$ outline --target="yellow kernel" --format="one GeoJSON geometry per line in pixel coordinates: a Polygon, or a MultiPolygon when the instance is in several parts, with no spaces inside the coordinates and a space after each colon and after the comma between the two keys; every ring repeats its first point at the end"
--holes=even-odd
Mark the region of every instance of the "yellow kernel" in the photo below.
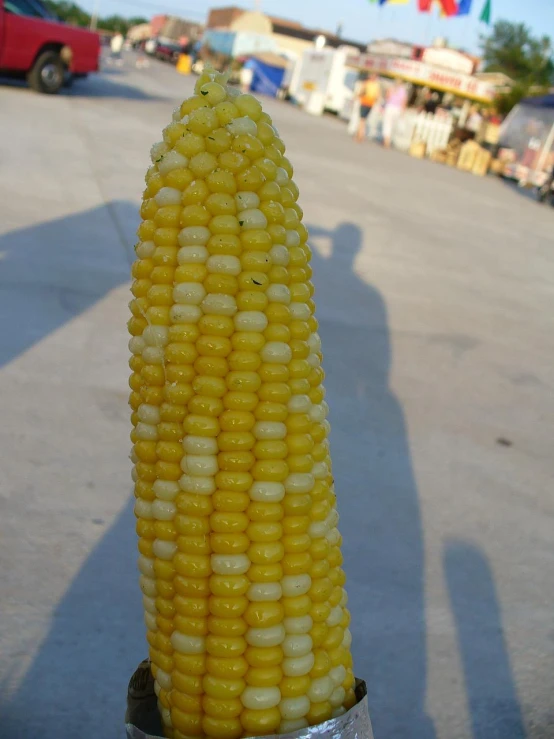
{"type": "Polygon", "coordinates": [[[282,566],[278,563],[272,563],[268,564],[253,564],[248,571],[248,576],[251,582],[278,582],[282,579],[283,573],[282,566]]]}
{"type": "Polygon", "coordinates": [[[306,695],[309,689],[311,683],[309,675],[301,675],[303,676],[291,677],[284,677],[280,682],[279,686],[282,698],[287,698],[298,697],[306,695]]]}
{"type": "Polygon", "coordinates": [[[281,721],[281,715],[278,707],[274,707],[259,710],[245,709],[240,716],[240,720],[245,731],[250,735],[258,735],[265,736],[276,733],[281,721]]]}
{"type": "Polygon", "coordinates": [[[244,655],[247,662],[250,667],[259,668],[266,668],[281,665],[283,658],[283,652],[281,646],[259,648],[249,646],[246,650],[244,655]]]}
{"type": "Polygon", "coordinates": [[[240,657],[246,651],[247,643],[243,636],[237,637],[223,637],[211,634],[206,637],[206,650],[208,654],[214,657],[227,658],[240,657]]]}
{"type": "Polygon", "coordinates": [[[241,493],[218,490],[212,496],[214,508],[219,511],[230,512],[242,512],[247,509],[250,501],[248,494],[243,492],[241,493]]]}
{"type": "MultiPolygon", "coordinates": [[[[226,659],[208,656],[206,663],[206,668],[208,672],[216,677],[227,679],[236,679],[245,676],[249,668],[248,663],[244,657],[226,659]]],[[[216,715],[207,709],[206,704],[203,709],[212,715],[216,715]]],[[[214,713],[217,709],[214,705],[213,709],[214,713]]]]}
{"type": "Polygon", "coordinates": [[[306,715],[306,718],[310,725],[316,725],[324,722],[330,719],[332,714],[332,707],[329,701],[324,701],[316,703],[311,703],[310,709],[306,715]]]}
{"type": "Polygon", "coordinates": [[[243,733],[241,721],[237,718],[230,717],[222,718],[217,718],[206,714],[202,719],[202,729],[205,734],[213,739],[239,739],[243,733]]]}

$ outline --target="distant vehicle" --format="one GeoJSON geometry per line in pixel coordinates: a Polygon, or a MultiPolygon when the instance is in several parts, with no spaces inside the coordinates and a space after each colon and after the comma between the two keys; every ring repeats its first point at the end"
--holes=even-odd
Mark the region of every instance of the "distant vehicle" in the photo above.
{"type": "Polygon", "coordinates": [[[301,105],[306,106],[310,105],[310,99],[317,96],[321,111],[326,110],[341,115],[344,109],[353,98],[355,85],[359,74],[345,64],[349,54],[357,50],[345,45],[335,49],[331,48],[313,49],[306,50],[296,63],[288,85],[288,95],[301,105]]]}
{"type": "Polygon", "coordinates": [[[26,77],[29,86],[39,92],[51,94],[58,93],[63,85],[78,77],[85,77],[88,73],[98,71],[99,67],[100,41],[99,35],[88,30],[67,25],[50,13],[40,0],[0,0],[0,70],[11,75],[26,77]]]}

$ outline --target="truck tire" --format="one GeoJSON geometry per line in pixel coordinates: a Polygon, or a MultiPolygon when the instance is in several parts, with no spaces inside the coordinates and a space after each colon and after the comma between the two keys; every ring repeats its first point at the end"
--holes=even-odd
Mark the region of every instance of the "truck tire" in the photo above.
{"type": "Polygon", "coordinates": [[[65,66],[58,53],[54,51],[46,51],[39,55],[29,73],[27,78],[29,86],[35,91],[47,94],[54,94],[58,93],[64,84],[65,74],[65,66]]]}

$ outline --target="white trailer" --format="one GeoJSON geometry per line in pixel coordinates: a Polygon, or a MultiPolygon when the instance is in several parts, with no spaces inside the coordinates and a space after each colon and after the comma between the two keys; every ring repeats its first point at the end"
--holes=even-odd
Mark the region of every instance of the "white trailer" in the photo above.
{"type": "Polygon", "coordinates": [[[342,46],[337,49],[326,48],[306,50],[296,64],[289,84],[289,93],[291,97],[310,112],[314,114],[321,114],[326,110],[339,114],[343,111],[347,102],[352,99],[358,75],[356,70],[346,66],[347,57],[358,50],[350,46],[342,46]]]}

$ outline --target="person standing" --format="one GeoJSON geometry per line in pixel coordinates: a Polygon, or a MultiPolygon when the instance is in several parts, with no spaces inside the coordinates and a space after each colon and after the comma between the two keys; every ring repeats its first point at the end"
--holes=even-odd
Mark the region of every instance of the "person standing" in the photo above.
{"type": "Polygon", "coordinates": [[[356,141],[361,143],[365,138],[367,130],[367,120],[373,107],[379,100],[381,96],[381,89],[378,76],[373,73],[368,79],[364,81],[359,94],[360,112],[360,119],[356,136],[356,141]]]}
{"type": "Polygon", "coordinates": [[[398,120],[406,108],[408,98],[406,89],[401,80],[396,79],[387,94],[383,120],[383,133],[384,145],[387,149],[391,147],[392,140],[398,120]]]}
{"type": "Polygon", "coordinates": [[[124,43],[124,39],[123,35],[118,31],[112,38],[110,42],[111,56],[112,61],[119,65],[123,63],[122,56],[122,52],[124,43]]]}

